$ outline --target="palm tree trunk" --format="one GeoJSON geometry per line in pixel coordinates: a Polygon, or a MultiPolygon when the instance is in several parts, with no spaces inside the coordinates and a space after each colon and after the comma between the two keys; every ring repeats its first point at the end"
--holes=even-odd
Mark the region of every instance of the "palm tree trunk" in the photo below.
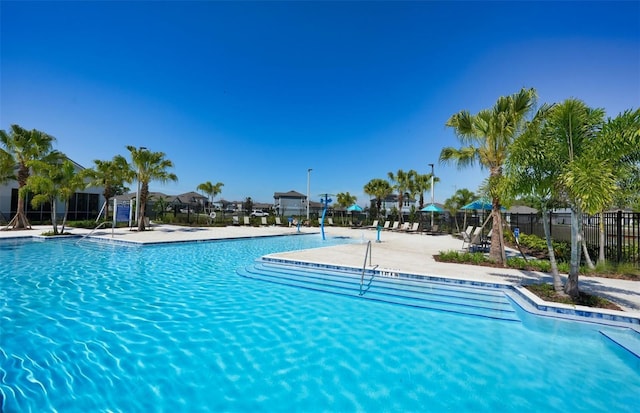
{"type": "Polygon", "coordinates": [[[56,209],[56,205],[55,198],[51,203],[52,206],[51,211],[51,216],[53,231],[54,235],[59,235],[58,228],[56,217],[57,212],[56,209]]]}
{"type": "Polygon", "coordinates": [[[504,242],[503,231],[500,212],[499,200],[494,199],[491,213],[493,224],[493,228],[491,240],[491,245],[489,254],[489,258],[499,264],[506,266],[506,261],[503,256],[504,248],[504,242]]]}
{"type": "Polygon", "coordinates": [[[148,183],[143,182],[141,186],[140,197],[139,213],[138,222],[138,231],[145,231],[145,221],[144,217],[145,217],[146,202],[148,195],[148,183]]]}
{"type": "Polygon", "coordinates": [[[548,211],[544,205],[542,208],[542,214],[543,226],[549,257],[551,267],[551,271],[553,278],[553,284],[555,292],[558,294],[564,295],[563,286],[558,271],[557,263],[550,233],[550,228],[548,216],[548,211]]]}
{"type": "Polygon", "coordinates": [[[565,293],[572,297],[578,297],[579,293],[578,283],[580,259],[580,243],[581,243],[579,227],[579,221],[578,217],[579,213],[575,208],[571,208],[571,253],[569,273],[564,289],[565,293]]]}
{"type": "Polygon", "coordinates": [[[580,233],[580,237],[582,249],[583,253],[585,257],[585,262],[589,269],[593,270],[595,267],[590,257],[585,240],[583,228],[583,215],[580,210],[578,217],[578,228],[580,233]]]}

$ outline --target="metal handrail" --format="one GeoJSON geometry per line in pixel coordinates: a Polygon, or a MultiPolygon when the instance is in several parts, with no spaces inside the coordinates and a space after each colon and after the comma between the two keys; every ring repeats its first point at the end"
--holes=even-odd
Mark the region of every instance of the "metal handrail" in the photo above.
{"type": "Polygon", "coordinates": [[[80,241],[92,234],[94,232],[101,227],[106,224],[107,224],[111,223],[107,221],[104,221],[97,226],[88,233],[82,236],[79,241],[80,241]]]}
{"type": "Polygon", "coordinates": [[[359,295],[363,295],[363,291],[364,276],[366,267],[367,259],[367,253],[369,257],[369,264],[371,267],[371,243],[370,239],[367,243],[367,247],[365,253],[364,261],[361,275],[360,288],[359,295]]]}

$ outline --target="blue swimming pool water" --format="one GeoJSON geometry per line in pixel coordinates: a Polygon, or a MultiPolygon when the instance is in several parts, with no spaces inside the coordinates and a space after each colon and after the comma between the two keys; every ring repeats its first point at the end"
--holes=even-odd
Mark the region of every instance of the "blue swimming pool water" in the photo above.
{"type": "Polygon", "coordinates": [[[260,239],[139,247],[67,240],[40,242],[8,241],[0,243],[0,392],[3,412],[48,411],[71,412],[104,411],[319,412],[392,411],[412,412],[635,411],[640,404],[640,362],[598,332],[602,326],[522,316],[522,322],[504,322],[361,300],[266,283],[240,277],[234,271],[262,255],[278,251],[323,246],[345,240],[321,241],[317,235],[260,239]]]}

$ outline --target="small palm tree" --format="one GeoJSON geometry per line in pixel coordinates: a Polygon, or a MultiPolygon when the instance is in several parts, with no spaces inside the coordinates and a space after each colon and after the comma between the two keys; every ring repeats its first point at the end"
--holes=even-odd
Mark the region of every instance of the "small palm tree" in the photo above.
{"type": "Polygon", "coordinates": [[[400,169],[394,174],[393,172],[388,172],[388,177],[392,182],[396,182],[393,188],[398,191],[398,202],[399,218],[400,222],[403,222],[403,215],[402,211],[404,194],[408,191],[411,186],[411,179],[417,173],[413,170],[408,171],[410,172],[406,172],[400,169]]]}
{"type": "Polygon", "coordinates": [[[163,183],[170,181],[177,181],[177,176],[173,173],[168,172],[167,169],[174,166],[171,160],[165,159],[165,153],[161,152],[153,152],[143,148],[139,148],[132,146],[126,146],[130,152],[133,166],[137,169],[131,172],[133,172],[141,186],[139,204],[137,199],[137,204],[136,208],[139,208],[138,225],[138,231],[145,231],[145,221],[144,219],[146,203],[149,195],[149,182],[156,181],[163,183]]]}
{"type": "Polygon", "coordinates": [[[215,196],[221,193],[222,188],[224,184],[220,182],[213,184],[209,181],[201,184],[197,186],[197,190],[199,190],[207,194],[210,207],[210,211],[209,212],[213,211],[213,204],[215,196]]]}
{"type": "Polygon", "coordinates": [[[90,169],[85,169],[82,173],[84,177],[89,178],[88,186],[103,187],[103,196],[106,202],[105,209],[105,220],[109,215],[109,201],[112,197],[126,193],[130,189],[124,185],[127,182],[132,182],[135,177],[135,175],[127,161],[122,155],[115,155],[112,160],[102,161],[104,160],[94,160],[95,167],[90,169]]]}
{"type": "Polygon", "coordinates": [[[364,192],[367,194],[376,198],[376,205],[378,213],[378,217],[381,218],[381,208],[382,202],[385,198],[391,194],[393,190],[390,184],[387,180],[376,178],[368,182],[364,187],[364,192]]]}
{"type": "Polygon", "coordinates": [[[74,194],[79,190],[85,188],[86,184],[81,174],[77,173],[73,163],[60,154],[60,158],[53,162],[34,161],[29,164],[35,173],[28,178],[25,188],[34,194],[31,203],[36,208],[45,203],[50,203],[51,207],[51,217],[54,235],[64,234],[65,227],[69,208],[69,201],[74,194]],[[57,200],[64,201],[65,205],[61,231],[58,231],[56,202],[57,200]]]}
{"type": "Polygon", "coordinates": [[[7,179],[7,174],[8,164],[12,163],[17,166],[17,173],[10,178],[17,180],[18,184],[18,198],[16,214],[9,223],[7,227],[13,226],[13,229],[20,229],[31,228],[25,213],[25,200],[26,192],[24,188],[31,173],[30,172],[29,164],[34,161],[46,161],[50,157],[56,158],[60,152],[52,150],[52,145],[55,140],[55,138],[43,132],[34,129],[29,131],[15,124],[11,126],[10,131],[0,130],[0,142],[4,148],[1,156],[4,173],[3,179],[7,179]]]}
{"type": "MultiPolygon", "coordinates": [[[[353,195],[352,195],[348,192],[344,193],[338,193],[336,197],[337,199],[337,205],[345,209],[352,205],[357,201],[357,197],[353,195]]],[[[344,214],[343,216],[343,222],[344,220],[344,214]]]]}

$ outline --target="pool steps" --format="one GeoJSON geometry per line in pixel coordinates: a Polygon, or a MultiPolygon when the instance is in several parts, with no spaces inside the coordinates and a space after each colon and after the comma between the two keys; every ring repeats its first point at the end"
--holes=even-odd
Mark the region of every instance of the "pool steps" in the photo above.
{"type": "Polygon", "coordinates": [[[366,269],[361,293],[360,285],[362,277],[361,271],[355,270],[301,267],[294,265],[258,260],[251,265],[237,270],[238,274],[244,277],[290,286],[394,304],[508,321],[520,321],[512,304],[503,291],[497,289],[477,287],[470,287],[442,282],[407,278],[396,272],[380,269],[366,269]]]}

